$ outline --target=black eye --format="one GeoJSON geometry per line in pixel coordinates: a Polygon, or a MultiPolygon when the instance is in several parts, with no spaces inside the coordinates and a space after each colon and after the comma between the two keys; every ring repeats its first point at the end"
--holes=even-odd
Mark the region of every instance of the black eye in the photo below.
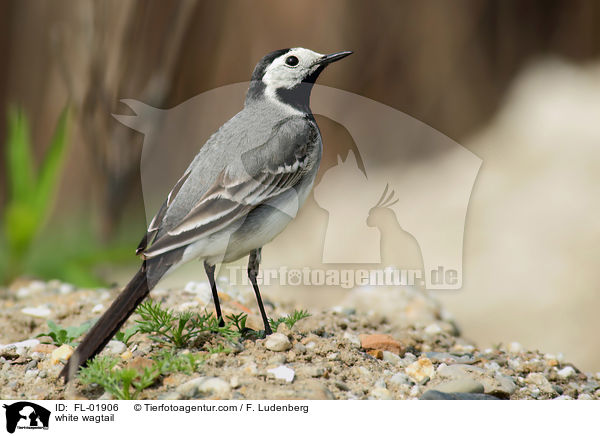
{"type": "Polygon", "coordinates": [[[288,56],[285,62],[288,66],[296,66],[299,62],[298,58],[295,56],[288,56]]]}

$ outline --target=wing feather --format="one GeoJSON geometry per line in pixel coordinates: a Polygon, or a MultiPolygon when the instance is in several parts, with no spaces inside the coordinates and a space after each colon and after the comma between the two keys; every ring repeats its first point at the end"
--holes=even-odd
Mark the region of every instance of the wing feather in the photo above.
{"type": "MultiPolygon", "coordinates": [[[[228,227],[247,215],[252,209],[273,199],[297,184],[311,163],[310,155],[315,144],[316,127],[304,122],[301,130],[296,129],[296,134],[289,135],[290,126],[282,133],[281,128],[264,144],[243,154],[240,159],[243,172],[234,163],[228,166],[220,173],[212,187],[207,190],[191,209],[176,225],[164,232],[143,250],[143,258],[152,258],[169,251],[185,246],[228,227]]],[[[153,237],[159,232],[160,226],[152,226],[149,230],[154,232],[153,237]]]]}

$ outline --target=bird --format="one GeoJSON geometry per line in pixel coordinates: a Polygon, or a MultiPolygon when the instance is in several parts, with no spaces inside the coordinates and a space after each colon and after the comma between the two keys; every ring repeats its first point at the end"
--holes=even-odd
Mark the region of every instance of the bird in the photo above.
{"type": "Polygon", "coordinates": [[[224,325],[214,274],[216,264],[232,262],[249,255],[247,274],[254,290],[266,336],[272,333],[257,283],[262,247],[282,232],[293,218],[312,189],[322,156],[322,141],[319,129],[309,106],[311,90],[318,76],[330,64],[351,55],[351,51],[323,54],[301,47],[273,51],[262,58],[253,70],[243,108],[215,132],[201,148],[184,173],[174,186],[152,220],[136,251],[142,260],[140,269],[90,330],[73,353],[59,375],[66,383],[97,354],[102,350],[160,279],[184,263],[194,260],[202,261],[210,284],[217,320],[224,325]]]}

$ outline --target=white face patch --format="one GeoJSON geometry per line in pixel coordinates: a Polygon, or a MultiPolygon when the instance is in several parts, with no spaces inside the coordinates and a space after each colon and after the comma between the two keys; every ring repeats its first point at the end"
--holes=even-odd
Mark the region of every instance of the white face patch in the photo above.
{"type": "Polygon", "coordinates": [[[316,70],[319,66],[314,63],[325,55],[303,48],[294,48],[285,54],[274,60],[266,69],[262,80],[266,87],[265,94],[269,97],[274,98],[276,89],[281,88],[291,89],[301,83],[303,79],[316,70]],[[286,60],[291,56],[297,57],[298,63],[295,65],[287,65],[286,60]]]}

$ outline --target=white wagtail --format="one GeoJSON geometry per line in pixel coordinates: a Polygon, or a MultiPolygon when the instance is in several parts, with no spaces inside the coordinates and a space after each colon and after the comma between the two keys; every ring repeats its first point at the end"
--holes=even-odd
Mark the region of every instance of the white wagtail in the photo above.
{"type": "Polygon", "coordinates": [[[310,92],[315,81],[327,65],[352,54],[348,51],[325,55],[303,48],[277,50],[267,55],[255,67],[243,109],[209,138],[172,190],[152,221],[136,252],[143,258],[142,266],[123,291],[92,328],[77,348],[60,374],[67,382],[79,368],[101,351],[149,292],[164,275],[189,260],[202,259],[211,287],[217,317],[224,326],[214,277],[215,263],[234,261],[249,254],[248,275],[256,295],[266,334],[272,333],[263,305],[256,280],[263,246],[281,232],[292,219],[312,188],[322,155],[322,143],[318,127],[309,107],[310,92]]]}

